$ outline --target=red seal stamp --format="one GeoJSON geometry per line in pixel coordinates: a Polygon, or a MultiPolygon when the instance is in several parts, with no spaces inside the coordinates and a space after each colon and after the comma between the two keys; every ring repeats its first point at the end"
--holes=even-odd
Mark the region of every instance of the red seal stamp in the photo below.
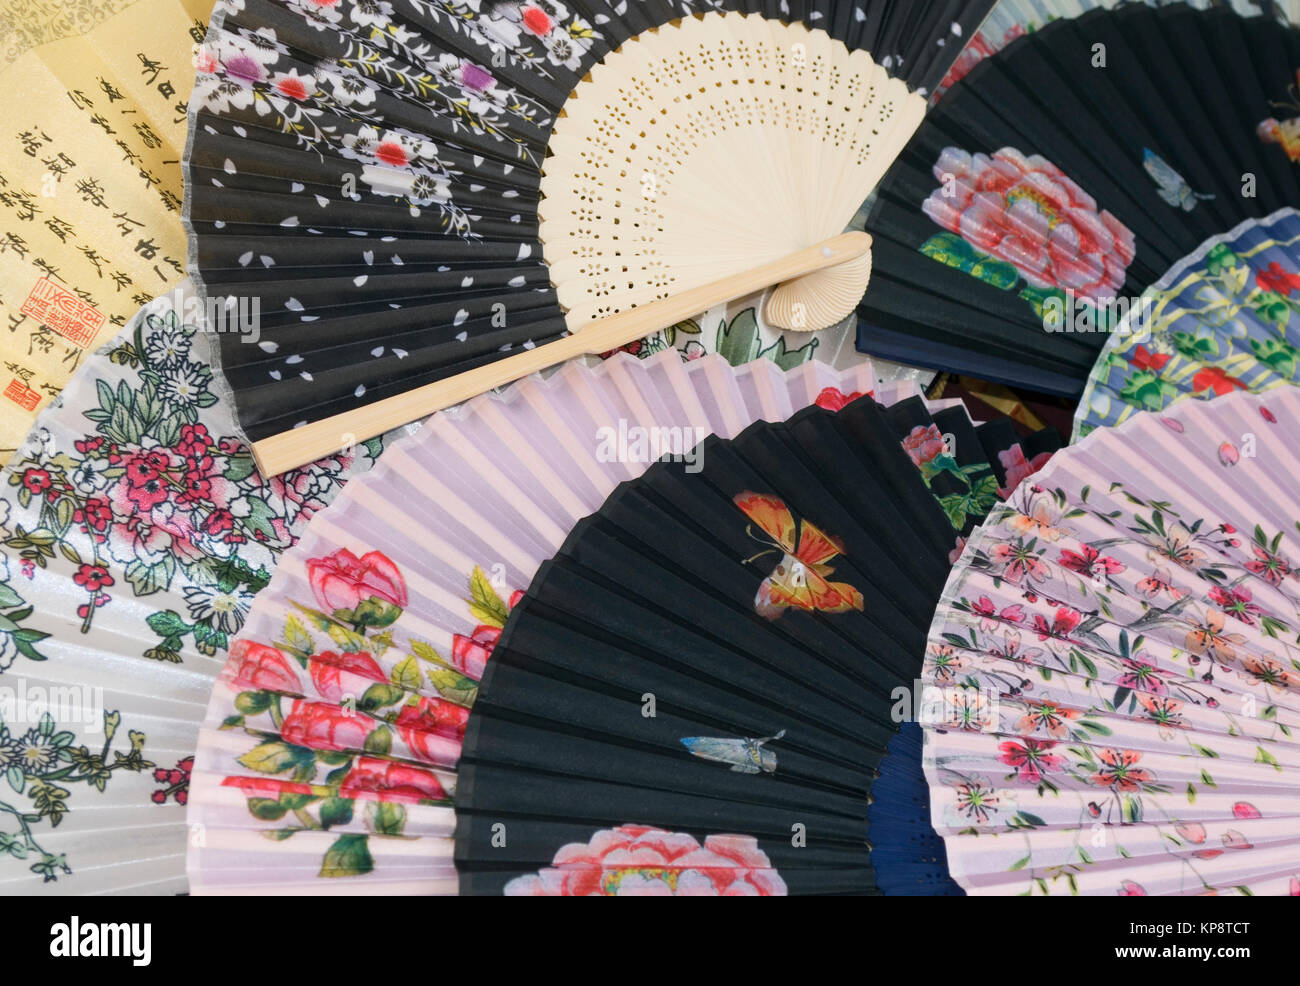
{"type": "Polygon", "coordinates": [[[24,382],[17,378],[13,378],[4,391],[4,396],[27,411],[33,411],[41,400],[39,392],[27,386],[24,382]]]}
{"type": "Polygon", "coordinates": [[[36,319],[76,345],[84,348],[93,340],[105,321],[105,315],[73,293],[42,276],[37,282],[33,290],[21,308],[22,312],[36,319]]]}

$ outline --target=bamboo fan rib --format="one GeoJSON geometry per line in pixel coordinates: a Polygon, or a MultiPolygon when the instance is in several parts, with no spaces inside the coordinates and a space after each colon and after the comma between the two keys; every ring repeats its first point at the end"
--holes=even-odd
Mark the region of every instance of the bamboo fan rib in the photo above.
{"type": "MultiPolygon", "coordinates": [[[[553,132],[541,187],[540,234],[551,277],[571,327],[784,257],[842,231],[921,118],[925,104],[862,51],[852,52],[825,33],[756,16],[711,15],[677,22],[635,39],[605,58],[575,90],[553,132]],[[739,161],[748,163],[744,182],[718,183],[739,161]]],[[[866,285],[869,261],[842,271],[835,267],[801,289],[787,283],[780,328],[819,329],[847,317],[866,285]]]]}

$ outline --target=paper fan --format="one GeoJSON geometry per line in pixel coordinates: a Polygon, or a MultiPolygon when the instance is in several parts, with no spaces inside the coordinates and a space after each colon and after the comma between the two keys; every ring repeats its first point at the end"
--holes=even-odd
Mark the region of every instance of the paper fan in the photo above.
{"type": "MultiPolygon", "coordinates": [[[[593,369],[571,364],[544,383],[536,378],[433,417],[417,437],[387,452],[383,466],[314,525],[307,541],[278,567],[275,581],[256,607],[215,690],[201,741],[190,811],[196,834],[190,863],[191,887],[197,894],[278,891],[333,893],[454,891],[451,839],[460,737],[489,657],[515,603],[542,565],[621,482],[637,478],[663,453],[694,473],[709,465],[693,451],[704,435],[736,436],[757,419],[785,420],[801,407],[841,408],[871,388],[870,366],[841,373],[813,363],[783,375],[767,360],[732,369],[714,355],[687,364],[668,352],[641,362],[621,354],[593,369]]],[[[922,408],[903,421],[876,411],[871,434],[903,465],[907,490],[922,492],[921,516],[942,521],[905,535],[925,541],[925,556],[947,560],[956,532],[928,494],[902,443],[921,421],[922,408]]],[[[875,386],[875,397],[890,404],[915,393],[907,384],[875,386]]],[[[937,445],[920,450],[918,460],[931,463],[945,455],[943,435],[935,431],[937,445]]],[[[936,407],[936,419],[949,422],[945,407],[936,407]]]]}
{"type": "MultiPolygon", "coordinates": [[[[192,270],[233,321],[258,314],[263,336],[257,345],[242,344],[234,331],[221,335],[222,363],[246,431],[256,441],[523,353],[604,316],[760,270],[842,232],[923,113],[924,101],[904,84],[928,77],[960,47],[938,45],[978,21],[987,3],[707,2],[570,3],[397,0],[393,3],[235,0],[219,3],[200,60],[186,168],[192,270]],[[902,65],[902,78],[890,79],[881,52],[902,65]]],[[[798,328],[817,329],[851,312],[870,268],[861,257],[777,291],[768,315],[798,328]]],[[[288,448],[357,432],[355,420],[298,430],[288,448]]],[[[461,377],[455,401],[503,381],[461,377]]],[[[271,470],[280,460],[283,439],[263,447],[271,470]]],[[[847,252],[809,255],[821,266],[847,252]]],[[[445,387],[424,411],[449,403],[445,387]]]]}
{"type": "Polygon", "coordinates": [[[1300,424],[1300,391],[1287,387],[1260,396],[1238,393],[1208,402],[1184,401],[1164,414],[1140,413],[1115,429],[1100,429],[1062,453],[976,531],[951,577],[929,634],[922,722],[935,828],[945,837],[953,876],[972,893],[1288,894],[1300,885],[1296,766],[1298,606],[1294,435],[1300,424]]]}
{"type": "Polygon", "coordinates": [[[1075,434],[1080,437],[1096,427],[1118,424],[1139,410],[1160,410],[1184,396],[1211,398],[1238,390],[1261,392],[1282,383],[1295,383],[1300,373],[1300,353],[1287,336],[1300,294],[1300,213],[1288,207],[1262,221],[1250,220],[1223,236],[1212,239],[1148,290],[1139,309],[1128,316],[1106,342],[1076,413],[1075,434]]]}
{"type": "Polygon", "coordinates": [[[0,475],[0,893],[184,892],[185,806],[197,733],[213,679],[222,666],[229,638],[240,630],[254,594],[267,583],[278,555],[292,544],[311,515],[330,501],[350,475],[366,470],[381,447],[379,441],[269,482],[256,474],[247,448],[236,439],[230,407],[213,393],[206,340],[192,314],[193,295],[181,292],[147,305],[111,343],[90,356],[0,475]]]}
{"type": "Polygon", "coordinates": [[[1296,67],[1300,62],[1300,31],[1264,17],[1244,18],[1223,7],[1200,12],[1181,5],[1155,8],[1134,5],[1053,22],[981,62],[934,107],[880,187],[865,227],[873,237],[873,277],[860,309],[858,348],[875,355],[1072,397],[1081,391],[1108,331],[1166,271],[1211,237],[1300,201],[1294,165],[1286,150],[1296,67]]]}

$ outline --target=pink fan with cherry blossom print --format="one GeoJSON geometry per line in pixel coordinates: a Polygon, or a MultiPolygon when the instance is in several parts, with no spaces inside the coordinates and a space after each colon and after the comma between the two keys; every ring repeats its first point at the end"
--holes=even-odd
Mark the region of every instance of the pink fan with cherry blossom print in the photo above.
{"type": "Polygon", "coordinates": [[[1099,430],[1057,456],[978,529],[949,581],[928,637],[924,764],[931,788],[933,824],[945,838],[953,876],[969,893],[1171,895],[1214,894],[1300,894],[1300,652],[1295,643],[1300,625],[1300,503],[1293,480],[1300,471],[1300,390],[1284,386],[1260,396],[1243,393],[1135,415],[1117,428],[1099,430]]]}

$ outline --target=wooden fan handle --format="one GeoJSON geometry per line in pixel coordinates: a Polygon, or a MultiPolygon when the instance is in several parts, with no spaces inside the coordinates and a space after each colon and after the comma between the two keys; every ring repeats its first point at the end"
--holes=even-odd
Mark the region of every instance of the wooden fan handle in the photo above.
{"type": "Polygon", "coordinates": [[[491,364],[257,441],[252,446],[253,458],[266,478],[299,467],[413,421],[572,358],[614,350],[731,299],[863,256],[871,247],[871,237],[864,232],[847,232],[762,266],[582,325],[562,339],[496,361],[491,364]]]}

